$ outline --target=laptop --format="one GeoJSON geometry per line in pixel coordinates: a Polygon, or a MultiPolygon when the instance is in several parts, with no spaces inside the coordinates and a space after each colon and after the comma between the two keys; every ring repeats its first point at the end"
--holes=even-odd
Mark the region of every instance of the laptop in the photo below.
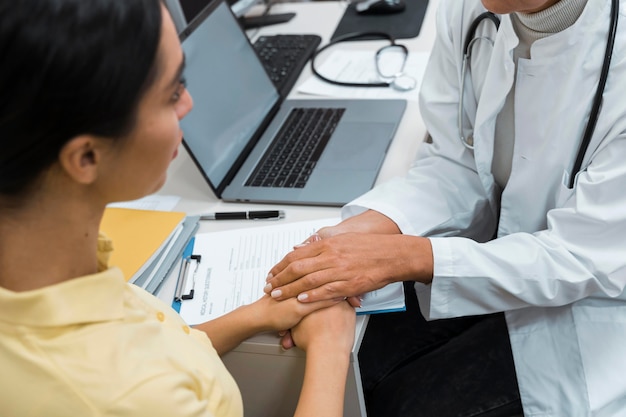
{"type": "Polygon", "coordinates": [[[194,102],[194,109],[180,122],[185,136],[182,143],[217,197],[225,201],[238,202],[341,206],[369,190],[373,185],[406,106],[406,100],[328,99],[311,99],[297,100],[281,98],[248,39],[225,0],[215,0],[206,6],[179,34],[186,59],[185,78],[194,102]],[[318,143],[300,143],[294,146],[286,145],[285,135],[291,136],[304,132],[304,139],[318,143]],[[304,161],[296,153],[304,155],[312,160],[304,161]],[[287,128],[286,123],[299,125],[287,128]]]}

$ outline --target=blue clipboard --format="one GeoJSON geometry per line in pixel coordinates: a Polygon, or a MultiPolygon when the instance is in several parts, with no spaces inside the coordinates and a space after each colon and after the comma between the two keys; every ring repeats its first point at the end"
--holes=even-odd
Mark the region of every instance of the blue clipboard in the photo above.
{"type": "MultiPolygon", "coordinates": [[[[177,284],[177,289],[179,286],[184,284],[185,275],[184,273],[186,261],[193,255],[193,251],[195,239],[195,237],[192,237],[183,251],[181,259],[178,277],[177,284]]],[[[172,306],[179,314],[182,300],[177,300],[176,295],[172,302],[172,306]]]]}

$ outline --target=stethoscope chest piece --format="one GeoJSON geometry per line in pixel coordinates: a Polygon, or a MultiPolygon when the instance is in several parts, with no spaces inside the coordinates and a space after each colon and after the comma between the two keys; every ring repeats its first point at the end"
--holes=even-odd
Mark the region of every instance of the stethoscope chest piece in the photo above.
{"type": "Polygon", "coordinates": [[[394,79],[391,83],[391,85],[395,90],[403,92],[412,90],[416,88],[417,84],[416,79],[410,76],[406,75],[401,75],[394,79]]]}

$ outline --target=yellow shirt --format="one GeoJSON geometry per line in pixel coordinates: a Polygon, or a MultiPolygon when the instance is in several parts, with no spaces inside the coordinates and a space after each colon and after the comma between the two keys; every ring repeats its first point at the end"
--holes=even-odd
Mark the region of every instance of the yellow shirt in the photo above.
{"type": "MultiPolygon", "coordinates": [[[[118,416],[147,417],[166,416],[187,417],[194,416],[239,417],[244,414],[240,392],[205,334],[189,328],[171,308],[140,288],[126,282],[117,267],[102,272],[32,291],[15,293],[0,287],[0,417],[53,417],[118,416]]],[[[102,242],[100,248],[110,250],[110,243],[102,242]]],[[[101,266],[105,265],[105,257],[101,257],[101,266]]]]}

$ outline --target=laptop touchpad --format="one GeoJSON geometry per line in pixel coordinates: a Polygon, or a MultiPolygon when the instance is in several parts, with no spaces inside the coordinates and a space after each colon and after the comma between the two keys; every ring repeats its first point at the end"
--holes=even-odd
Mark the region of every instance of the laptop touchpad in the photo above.
{"type": "Polygon", "coordinates": [[[326,170],[364,170],[377,169],[385,155],[394,130],[394,123],[375,123],[361,122],[359,123],[348,123],[340,124],[318,163],[318,168],[326,170]]]}

